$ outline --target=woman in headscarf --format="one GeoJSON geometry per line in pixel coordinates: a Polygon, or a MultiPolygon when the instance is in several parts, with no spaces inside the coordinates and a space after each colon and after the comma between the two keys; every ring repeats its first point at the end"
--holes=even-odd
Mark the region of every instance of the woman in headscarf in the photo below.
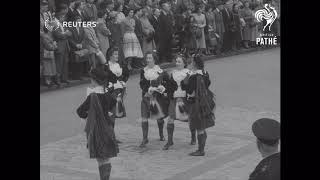
{"type": "Polygon", "coordinates": [[[109,180],[110,175],[111,171],[111,162],[108,160],[111,158],[116,157],[119,152],[118,146],[116,142],[113,125],[115,121],[111,118],[113,109],[116,103],[116,101],[110,94],[106,92],[106,87],[108,83],[108,75],[101,69],[94,68],[90,71],[91,83],[91,87],[88,87],[87,92],[87,97],[85,101],[78,107],[77,112],[78,116],[83,119],[87,119],[85,129],[87,140],[87,147],[89,151],[90,158],[97,160],[99,168],[100,180],[109,180]]]}
{"type": "Polygon", "coordinates": [[[146,53],[146,58],[147,66],[141,70],[140,77],[140,87],[142,90],[141,113],[143,138],[142,142],[139,147],[145,147],[148,142],[148,119],[157,119],[158,126],[159,130],[160,141],[164,141],[165,139],[163,135],[163,128],[164,122],[163,118],[167,117],[168,107],[168,103],[166,95],[166,82],[168,81],[168,77],[167,73],[162,70],[159,66],[155,64],[154,54],[151,52],[146,53]]]}
{"type": "MultiPolygon", "coordinates": [[[[187,104],[186,99],[186,90],[181,87],[182,81],[186,81],[191,73],[191,72],[187,67],[188,64],[186,58],[182,55],[177,55],[176,59],[176,68],[173,70],[167,83],[167,87],[168,97],[170,99],[170,103],[168,109],[168,115],[169,113],[167,124],[168,143],[164,146],[163,150],[168,150],[170,146],[174,145],[173,144],[174,121],[174,120],[178,120],[186,122],[188,122],[189,117],[187,104]]],[[[189,144],[194,145],[196,142],[196,133],[195,129],[193,130],[192,131],[190,127],[191,135],[191,143],[189,144]]]]}
{"type": "Polygon", "coordinates": [[[181,88],[186,89],[187,97],[187,101],[189,105],[189,111],[190,129],[196,129],[197,133],[198,143],[198,150],[189,154],[189,155],[194,156],[204,156],[205,154],[204,149],[207,137],[206,129],[215,125],[215,117],[214,112],[215,108],[214,95],[209,89],[211,83],[208,72],[204,70],[204,64],[200,56],[196,55],[193,59],[192,66],[193,64],[194,71],[187,81],[188,82],[182,81],[181,88]]]}

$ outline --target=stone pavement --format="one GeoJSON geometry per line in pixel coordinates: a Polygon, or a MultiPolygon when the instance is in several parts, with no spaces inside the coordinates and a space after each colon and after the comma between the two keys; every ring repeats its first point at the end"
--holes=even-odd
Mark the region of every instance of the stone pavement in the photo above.
{"type": "MultiPolygon", "coordinates": [[[[267,112],[260,109],[246,109],[234,107],[228,107],[218,106],[216,113],[216,126],[207,130],[208,136],[206,148],[206,155],[203,157],[194,157],[188,156],[188,153],[193,151],[198,147],[189,145],[190,139],[190,132],[186,123],[176,121],[176,126],[174,134],[174,146],[169,151],[163,151],[162,148],[165,143],[158,140],[158,129],[155,121],[150,121],[149,136],[149,143],[147,148],[141,149],[138,147],[142,138],[142,134],[139,119],[132,123],[120,123],[123,119],[119,119],[115,127],[116,135],[123,142],[120,146],[120,151],[119,155],[111,160],[112,164],[111,180],[246,180],[253,169],[261,159],[255,144],[255,139],[251,131],[251,125],[254,120],[263,117],[269,117],[280,121],[280,112],[267,112]]],[[[99,180],[99,175],[97,166],[97,162],[93,159],[89,159],[84,133],[55,142],[40,146],[40,180],[99,180]]],[[[166,129],[164,131],[166,137],[166,129]]]]}

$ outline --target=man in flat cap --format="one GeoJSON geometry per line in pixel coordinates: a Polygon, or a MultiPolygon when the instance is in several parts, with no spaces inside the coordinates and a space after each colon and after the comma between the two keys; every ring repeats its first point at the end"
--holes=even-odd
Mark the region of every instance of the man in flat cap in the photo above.
{"type": "Polygon", "coordinates": [[[280,153],[278,148],[280,139],[280,123],[276,120],[265,118],[257,120],[253,123],[252,128],[253,134],[256,136],[257,140],[256,139],[258,149],[264,159],[257,165],[255,169],[250,175],[249,180],[280,180],[280,153]]]}

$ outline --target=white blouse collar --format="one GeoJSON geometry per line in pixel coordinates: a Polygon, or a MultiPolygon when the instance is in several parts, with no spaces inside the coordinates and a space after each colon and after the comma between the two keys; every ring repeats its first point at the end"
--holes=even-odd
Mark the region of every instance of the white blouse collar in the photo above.
{"type": "Polygon", "coordinates": [[[151,71],[149,70],[153,71],[156,71],[160,73],[164,72],[163,71],[158,65],[153,66],[152,68],[149,68],[147,65],[144,69],[144,71],[151,71]]]}
{"type": "Polygon", "coordinates": [[[164,72],[163,71],[158,65],[156,65],[152,68],[146,67],[144,69],[144,75],[147,80],[154,80],[158,78],[160,73],[164,72]]]}
{"type": "Polygon", "coordinates": [[[120,63],[114,62],[116,63],[110,62],[109,63],[109,67],[110,71],[118,77],[122,75],[122,69],[119,64],[120,63]]]}
{"type": "Polygon", "coordinates": [[[106,91],[108,90],[104,91],[104,87],[100,86],[95,86],[97,87],[88,87],[87,90],[87,95],[88,97],[91,93],[104,94],[106,92],[108,92],[106,91]]]}
{"type": "Polygon", "coordinates": [[[194,73],[203,75],[203,71],[201,70],[196,70],[194,73]]]}
{"type": "Polygon", "coordinates": [[[175,81],[178,82],[182,81],[187,75],[189,71],[189,69],[185,69],[187,68],[179,70],[175,70],[172,72],[172,76],[175,81]]]}

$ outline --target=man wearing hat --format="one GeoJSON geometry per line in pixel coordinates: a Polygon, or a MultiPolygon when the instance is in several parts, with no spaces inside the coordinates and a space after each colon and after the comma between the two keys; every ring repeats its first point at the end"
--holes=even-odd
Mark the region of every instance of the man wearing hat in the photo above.
{"type": "Polygon", "coordinates": [[[275,120],[266,118],[261,119],[257,120],[253,123],[252,128],[253,134],[256,136],[257,140],[256,139],[258,149],[264,159],[257,165],[255,169],[250,175],[249,180],[280,180],[280,153],[278,148],[280,139],[280,123],[275,120]]]}

